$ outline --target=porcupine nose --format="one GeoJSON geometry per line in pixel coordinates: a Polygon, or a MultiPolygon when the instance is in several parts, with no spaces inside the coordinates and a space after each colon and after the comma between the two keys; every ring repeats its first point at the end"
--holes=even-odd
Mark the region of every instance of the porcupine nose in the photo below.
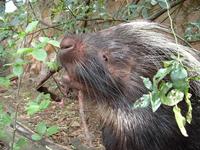
{"type": "Polygon", "coordinates": [[[61,48],[58,55],[59,59],[62,65],[64,62],[65,64],[68,63],[72,63],[74,59],[75,51],[74,53],[76,45],[76,41],[73,39],[69,38],[65,38],[61,41],[60,45],[60,49],[61,48]]]}
{"type": "Polygon", "coordinates": [[[72,50],[75,46],[75,40],[74,40],[70,38],[65,38],[67,39],[63,39],[60,44],[61,49],[68,50],[72,50]]]}

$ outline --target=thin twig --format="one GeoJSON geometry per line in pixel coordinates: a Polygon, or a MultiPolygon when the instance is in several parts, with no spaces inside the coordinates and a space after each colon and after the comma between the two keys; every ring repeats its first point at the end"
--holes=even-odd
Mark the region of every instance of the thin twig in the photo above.
{"type": "Polygon", "coordinates": [[[82,91],[79,91],[78,94],[79,105],[79,109],[81,120],[83,124],[84,129],[86,138],[86,140],[90,147],[92,147],[92,142],[89,132],[86,121],[85,120],[84,108],[83,103],[83,95],[82,91]]]}
{"type": "MultiPolygon", "coordinates": [[[[86,20],[83,22],[83,33],[84,33],[86,28],[88,24],[88,21],[86,20]]],[[[86,11],[85,12],[86,16],[85,14],[85,19],[89,19],[88,18],[88,15],[90,8],[88,7],[86,11]]],[[[86,0],[85,3],[86,6],[88,6],[90,5],[90,0],[86,0]]]]}
{"type": "Polygon", "coordinates": [[[36,89],[40,88],[43,84],[44,85],[45,82],[52,76],[54,75],[52,74],[56,74],[55,73],[60,71],[62,69],[60,66],[58,69],[54,71],[50,71],[42,78],[38,84],[37,83],[36,89]]]}
{"type": "MultiPolygon", "coordinates": [[[[169,11],[170,7],[167,1],[168,0],[165,0],[165,2],[167,6],[167,12],[170,22],[170,26],[174,37],[177,49],[178,49],[178,41],[174,28],[173,21],[170,14],[170,9],[169,11]]],[[[180,54],[178,50],[178,61],[180,58],[180,54]]]]}
{"type": "Polygon", "coordinates": [[[137,5],[138,4],[140,0],[133,0],[132,3],[133,4],[137,5]]]}
{"type": "Polygon", "coordinates": [[[62,89],[60,87],[60,85],[57,81],[53,75],[52,74],[52,78],[56,84],[58,88],[58,89],[63,96],[66,97],[68,96],[62,91],[62,89]]]}
{"type": "Polygon", "coordinates": [[[29,0],[28,3],[30,7],[35,18],[37,18],[37,16],[33,8],[31,3],[30,2],[29,0]]]}
{"type": "MultiPolygon", "coordinates": [[[[91,18],[85,19],[87,18],[83,18],[81,19],[75,19],[78,21],[101,21],[108,22],[112,21],[121,22],[128,22],[128,21],[124,19],[112,18],[106,18],[108,19],[100,18],[91,18]]],[[[36,32],[40,32],[47,29],[54,28],[57,30],[62,31],[62,30],[55,27],[61,26],[67,23],[69,21],[58,24],[53,25],[43,28],[40,29],[30,33],[27,35],[38,33],[36,32]]]]}
{"type": "MultiPolygon", "coordinates": [[[[159,23],[161,24],[168,19],[168,15],[159,23]]],[[[174,10],[170,12],[170,16],[171,15],[175,13],[177,9],[175,8],[174,10]]]]}
{"type": "Polygon", "coordinates": [[[70,8],[66,5],[66,7],[74,18],[76,18],[76,16],[70,8]]]}
{"type": "MultiPolygon", "coordinates": [[[[18,102],[16,106],[14,118],[13,122],[14,120],[13,125],[13,135],[11,145],[11,150],[15,149],[14,148],[15,139],[16,135],[16,130],[17,132],[16,127],[17,121],[18,111],[20,104],[20,102],[18,102]]],[[[19,100],[19,96],[20,90],[21,85],[22,77],[18,77],[18,85],[17,89],[16,100],[19,100]]]]}
{"type": "Polygon", "coordinates": [[[35,12],[35,10],[34,10],[32,5],[30,1],[28,1],[28,3],[32,11],[35,18],[42,24],[48,27],[47,29],[52,28],[54,28],[58,30],[63,31],[57,28],[55,28],[56,26],[53,27],[53,26],[39,19],[38,18],[35,12]]]}
{"type": "Polygon", "coordinates": [[[117,21],[122,22],[126,22],[128,21],[124,19],[112,18],[106,18],[108,19],[100,18],[91,18],[87,19],[83,18],[81,19],[77,19],[77,21],[102,21],[100,20],[105,21],[117,21]]]}

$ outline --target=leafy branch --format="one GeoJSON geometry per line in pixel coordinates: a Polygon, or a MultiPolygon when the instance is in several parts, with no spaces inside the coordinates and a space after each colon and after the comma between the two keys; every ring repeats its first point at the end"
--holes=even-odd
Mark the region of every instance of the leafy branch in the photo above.
{"type": "Polygon", "coordinates": [[[177,36],[174,29],[173,25],[173,21],[170,15],[170,11],[169,10],[170,8],[168,3],[167,0],[164,0],[166,4],[167,12],[170,22],[171,29],[175,40],[177,51],[177,56],[171,56],[172,60],[166,61],[163,62],[163,68],[160,68],[154,76],[152,80],[152,82],[149,78],[141,77],[145,86],[149,91],[149,93],[148,94],[144,94],[140,99],[135,102],[134,107],[134,108],[141,107],[146,107],[150,105],[154,113],[162,105],[160,104],[168,106],[173,107],[174,116],[178,126],[183,136],[188,136],[187,132],[185,128],[186,123],[191,123],[192,119],[192,107],[190,98],[192,97],[191,93],[189,93],[190,87],[190,83],[191,79],[194,80],[198,80],[198,78],[195,78],[189,77],[188,73],[190,68],[184,66],[183,62],[184,58],[180,55],[180,49],[179,51],[177,36]],[[181,110],[181,108],[177,105],[184,100],[187,106],[187,111],[185,115],[182,115],[181,110]]]}

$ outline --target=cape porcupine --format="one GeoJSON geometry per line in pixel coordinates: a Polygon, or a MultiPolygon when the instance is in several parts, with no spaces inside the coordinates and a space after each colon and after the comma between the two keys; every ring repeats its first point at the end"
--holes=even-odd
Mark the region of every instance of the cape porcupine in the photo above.
{"type": "MultiPolygon", "coordinates": [[[[177,45],[169,35],[166,28],[158,24],[141,20],[129,23],[122,24],[94,33],[78,35],[73,35],[65,36],[61,43],[61,49],[59,52],[58,57],[63,67],[68,71],[70,86],[78,88],[82,90],[87,98],[94,100],[99,109],[101,115],[103,128],[103,142],[107,150],[200,150],[200,105],[198,100],[200,87],[199,82],[192,82],[190,86],[192,95],[193,115],[193,119],[191,124],[186,126],[189,137],[184,137],[181,133],[176,123],[172,109],[166,106],[161,106],[154,114],[150,107],[133,109],[133,103],[144,94],[148,92],[144,85],[140,76],[152,78],[155,73],[162,65],[162,61],[171,59],[171,55],[179,52],[185,59],[184,64],[189,67],[200,66],[200,59],[197,52],[190,48],[181,45],[177,45]]],[[[199,74],[196,72],[191,72],[190,74],[194,73],[199,74]]]]}

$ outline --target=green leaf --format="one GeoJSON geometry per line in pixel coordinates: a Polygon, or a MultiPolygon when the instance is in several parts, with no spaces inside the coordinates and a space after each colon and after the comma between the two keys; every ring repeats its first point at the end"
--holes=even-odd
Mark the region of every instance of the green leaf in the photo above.
{"type": "Polygon", "coordinates": [[[154,112],[160,107],[161,103],[160,97],[159,97],[158,93],[157,93],[154,91],[152,92],[151,101],[150,100],[152,108],[153,112],[154,112]]]}
{"type": "Polygon", "coordinates": [[[27,142],[25,138],[21,138],[16,142],[16,146],[17,144],[20,148],[21,147],[27,144],[27,142]]]}
{"type": "Polygon", "coordinates": [[[31,44],[33,48],[34,46],[34,49],[43,49],[46,45],[47,43],[36,42],[32,42],[31,44]]]}
{"type": "Polygon", "coordinates": [[[188,75],[187,70],[183,67],[179,65],[177,68],[172,70],[170,74],[170,77],[173,82],[178,80],[182,80],[188,77],[188,75]]]}
{"type": "Polygon", "coordinates": [[[177,105],[173,107],[173,110],[177,124],[183,136],[184,135],[186,137],[188,137],[187,130],[186,132],[185,125],[186,121],[185,117],[183,117],[181,113],[181,110],[177,105]]]}
{"type": "Polygon", "coordinates": [[[43,97],[44,99],[44,93],[39,93],[39,95],[35,98],[34,103],[35,101],[38,105],[41,101],[43,97]]]}
{"type": "Polygon", "coordinates": [[[6,113],[5,112],[1,112],[0,115],[0,126],[4,126],[3,127],[10,124],[12,121],[11,116],[10,116],[6,113]]]}
{"type": "Polygon", "coordinates": [[[0,16],[0,21],[5,22],[4,18],[0,16]]]}
{"type": "Polygon", "coordinates": [[[60,48],[60,42],[59,42],[55,40],[49,40],[48,43],[56,47],[60,48]]]}
{"type": "Polygon", "coordinates": [[[189,82],[185,79],[181,80],[177,80],[173,82],[173,86],[176,90],[177,89],[181,91],[184,91],[188,89],[189,89],[189,82]]]}
{"type": "Polygon", "coordinates": [[[34,141],[38,141],[42,139],[42,135],[41,137],[40,135],[36,133],[37,134],[33,134],[31,137],[34,141]]]}
{"type": "Polygon", "coordinates": [[[14,64],[13,67],[13,74],[19,77],[20,76],[22,75],[24,70],[23,69],[23,65],[19,64],[14,64]]]}
{"type": "Polygon", "coordinates": [[[45,100],[41,101],[41,102],[39,106],[40,110],[43,110],[47,108],[51,102],[50,100],[45,100]]]}
{"type": "Polygon", "coordinates": [[[168,106],[172,106],[176,105],[181,101],[182,101],[184,97],[184,93],[176,89],[172,89],[174,90],[171,90],[168,94],[166,98],[165,97],[161,99],[162,104],[164,104],[168,106]]]}
{"type": "Polygon", "coordinates": [[[20,39],[24,39],[25,35],[26,37],[26,32],[19,32],[18,36],[20,39]]]}
{"type": "Polygon", "coordinates": [[[170,66],[174,63],[174,60],[170,60],[172,61],[163,61],[163,66],[166,68],[170,66]]]}
{"type": "Polygon", "coordinates": [[[144,7],[142,10],[142,15],[144,19],[148,18],[149,16],[147,8],[144,7]]]}
{"type": "Polygon", "coordinates": [[[42,43],[47,43],[51,40],[47,37],[39,37],[39,41],[42,43]]]}
{"type": "Polygon", "coordinates": [[[47,129],[47,127],[45,123],[43,122],[39,122],[41,123],[37,124],[36,128],[36,132],[40,135],[44,135],[46,133],[47,129]]]}
{"type": "Polygon", "coordinates": [[[45,94],[41,93],[34,99],[34,101],[28,103],[26,107],[26,112],[27,110],[28,115],[32,115],[47,108],[49,105],[51,101],[49,100],[51,99],[49,94],[45,94]]]}
{"type": "Polygon", "coordinates": [[[47,135],[50,136],[59,132],[59,127],[57,126],[52,126],[48,128],[47,131],[47,135]]]}
{"type": "Polygon", "coordinates": [[[58,62],[52,61],[48,62],[46,62],[46,64],[51,71],[55,71],[58,70],[59,67],[58,62]]]}
{"type": "Polygon", "coordinates": [[[169,1],[167,0],[165,2],[165,0],[158,0],[158,2],[161,8],[167,9],[168,8],[166,2],[167,1],[167,2],[169,6],[169,1]]]}
{"type": "Polygon", "coordinates": [[[172,68],[170,67],[168,68],[162,68],[158,70],[156,74],[153,78],[154,81],[159,82],[161,80],[167,75],[171,72],[172,68]]]}
{"type": "Polygon", "coordinates": [[[47,56],[47,52],[43,49],[36,49],[30,54],[32,54],[34,58],[40,61],[45,61],[45,60],[47,56]]]}
{"type": "Polygon", "coordinates": [[[143,80],[143,82],[146,88],[150,90],[152,90],[152,83],[149,78],[146,78],[141,76],[141,77],[143,80]]]}
{"type": "Polygon", "coordinates": [[[185,93],[185,100],[187,104],[188,110],[186,114],[186,119],[189,124],[191,123],[192,119],[192,105],[190,99],[191,95],[190,92],[189,94],[187,90],[185,93]]]}
{"type": "Polygon", "coordinates": [[[44,44],[48,43],[56,47],[60,47],[60,42],[59,42],[55,40],[53,40],[47,37],[40,37],[39,40],[41,43],[46,43],[44,44]]]}
{"type": "Polygon", "coordinates": [[[0,115],[3,111],[3,106],[0,102],[0,115]]]}
{"type": "Polygon", "coordinates": [[[8,88],[10,85],[11,84],[9,79],[6,77],[0,77],[0,87],[3,87],[8,88]]]}
{"type": "Polygon", "coordinates": [[[7,114],[5,114],[2,119],[3,120],[1,120],[4,125],[9,125],[12,121],[11,116],[10,116],[7,114]]]}
{"type": "Polygon", "coordinates": [[[165,95],[166,95],[168,91],[172,88],[172,83],[168,82],[164,82],[164,80],[160,85],[160,96],[165,95]]]}
{"type": "Polygon", "coordinates": [[[157,4],[158,2],[155,0],[151,0],[151,3],[153,6],[157,4]]]}
{"type": "Polygon", "coordinates": [[[27,145],[27,142],[25,138],[20,138],[14,145],[14,150],[19,150],[23,149],[24,146],[27,145]]]}
{"type": "Polygon", "coordinates": [[[31,32],[35,29],[36,29],[37,25],[38,25],[39,21],[32,21],[34,22],[29,23],[25,30],[26,33],[30,33],[31,32]]]}
{"type": "Polygon", "coordinates": [[[133,106],[134,109],[139,108],[144,108],[148,106],[149,106],[150,102],[150,95],[148,94],[144,94],[141,98],[136,101],[133,106]]]}
{"type": "Polygon", "coordinates": [[[40,109],[39,105],[36,103],[32,103],[28,104],[30,106],[26,107],[26,108],[28,115],[32,115],[38,112],[40,109]]]}
{"type": "Polygon", "coordinates": [[[17,50],[17,54],[22,55],[31,53],[34,49],[32,48],[22,48],[17,50]]]}

